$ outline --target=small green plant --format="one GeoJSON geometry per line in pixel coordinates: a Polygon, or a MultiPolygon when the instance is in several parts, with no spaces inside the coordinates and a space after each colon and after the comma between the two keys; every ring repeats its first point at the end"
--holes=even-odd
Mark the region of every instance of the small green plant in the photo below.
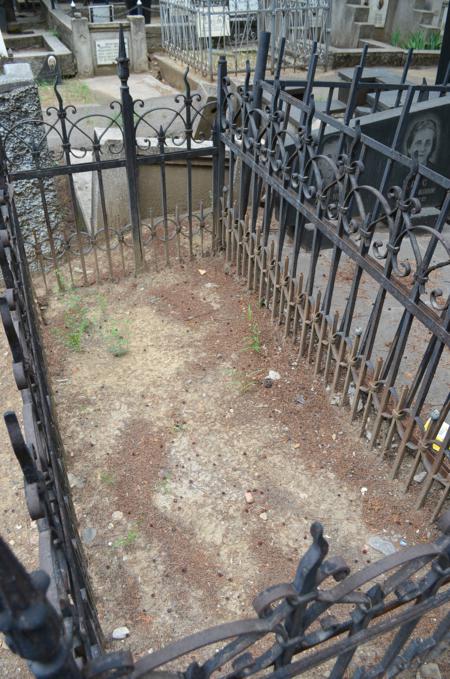
{"type": "Polygon", "coordinates": [[[429,34],[428,39],[428,49],[433,50],[440,50],[442,45],[442,36],[438,33],[433,32],[429,34]]]}
{"type": "Polygon", "coordinates": [[[416,50],[424,50],[426,45],[426,34],[422,31],[416,31],[415,33],[411,33],[406,40],[403,46],[408,49],[412,48],[416,50]]]}
{"type": "Polygon", "coordinates": [[[232,385],[236,388],[239,393],[239,395],[243,395],[252,389],[256,385],[259,373],[259,371],[248,373],[244,371],[235,369],[230,369],[226,371],[230,378],[232,385]]]}
{"type": "Polygon", "coordinates": [[[418,31],[411,33],[406,37],[402,37],[399,29],[395,29],[391,35],[391,44],[396,47],[400,47],[404,49],[427,50],[438,50],[441,48],[442,38],[439,33],[433,32],[427,33],[423,31],[418,31]]]}
{"type": "Polygon", "coordinates": [[[100,473],[100,479],[104,484],[108,485],[112,485],[114,482],[114,475],[109,472],[105,471],[100,473]]]}
{"type": "Polygon", "coordinates": [[[133,544],[137,539],[139,535],[135,529],[129,529],[125,537],[118,538],[113,542],[113,546],[116,548],[129,546],[133,544]]]}
{"type": "Polygon", "coordinates": [[[88,317],[88,309],[83,304],[80,296],[73,292],[65,297],[64,324],[64,329],[59,333],[62,337],[65,346],[70,349],[77,352],[81,352],[83,348],[82,346],[84,337],[89,331],[91,323],[88,317]]]}
{"type": "Polygon", "coordinates": [[[104,336],[106,347],[109,353],[116,357],[120,357],[126,355],[129,350],[129,342],[128,333],[126,328],[120,328],[116,325],[109,325],[106,329],[104,336]]]}
{"type": "Polygon", "coordinates": [[[398,47],[400,44],[401,39],[401,35],[400,30],[397,29],[392,32],[391,39],[391,43],[394,47],[398,47]]]}
{"type": "Polygon", "coordinates": [[[257,353],[260,353],[262,348],[261,341],[261,335],[260,330],[258,324],[254,320],[253,316],[253,312],[250,303],[247,310],[247,317],[249,324],[250,331],[250,335],[246,338],[247,344],[248,349],[257,353]]]}

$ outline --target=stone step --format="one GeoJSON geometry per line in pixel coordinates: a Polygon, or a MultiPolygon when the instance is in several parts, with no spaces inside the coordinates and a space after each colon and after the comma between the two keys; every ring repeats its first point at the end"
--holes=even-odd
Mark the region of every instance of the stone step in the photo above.
{"type": "Polygon", "coordinates": [[[420,29],[427,32],[440,33],[440,27],[426,24],[420,24],[420,29]]]}
{"type": "Polygon", "coordinates": [[[434,12],[430,10],[417,9],[413,9],[413,12],[420,16],[417,17],[420,25],[426,25],[428,26],[432,24],[435,17],[436,16],[434,12]]]}
{"type": "Polygon", "coordinates": [[[368,18],[369,12],[369,7],[360,5],[352,4],[347,5],[348,8],[352,10],[353,14],[353,21],[356,23],[362,22],[366,22],[368,18]]]}
{"type": "Polygon", "coordinates": [[[374,26],[368,22],[355,22],[355,28],[358,32],[359,40],[371,38],[373,32],[374,26]]]}
{"type": "Polygon", "coordinates": [[[415,9],[425,10],[429,10],[430,0],[415,0],[415,9]]]}
{"type": "Polygon", "coordinates": [[[401,48],[388,45],[384,42],[380,41],[370,38],[364,38],[360,40],[360,46],[363,47],[367,44],[370,47],[378,49],[388,49],[389,52],[401,52],[405,51],[401,48]]]}

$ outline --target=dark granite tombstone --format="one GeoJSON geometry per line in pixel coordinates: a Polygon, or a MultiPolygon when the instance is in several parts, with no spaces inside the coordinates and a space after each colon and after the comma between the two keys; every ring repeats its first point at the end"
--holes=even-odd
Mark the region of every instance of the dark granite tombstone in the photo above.
{"type": "MultiPolygon", "coordinates": [[[[450,178],[450,166],[448,162],[450,139],[450,96],[414,104],[411,108],[403,140],[398,151],[412,158],[416,152],[419,163],[445,176],[450,178]]],[[[388,147],[392,146],[396,129],[401,112],[401,107],[364,116],[360,121],[362,133],[382,143],[388,147]]],[[[367,147],[364,159],[364,169],[359,179],[359,184],[368,184],[376,188],[380,187],[387,158],[387,156],[367,147]]],[[[422,179],[416,195],[420,200],[423,208],[439,209],[444,196],[444,190],[437,184],[426,178],[422,179]]],[[[339,134],[335,132],[329,132],[324,135],[320,152],[336,160],[339,134]]],[[[396,163],[390,175],[389,186],[401,186],[408,172],[407,168],[396,163]]],[[[351,125],[356,124],[352,120],[351,125]]]]}

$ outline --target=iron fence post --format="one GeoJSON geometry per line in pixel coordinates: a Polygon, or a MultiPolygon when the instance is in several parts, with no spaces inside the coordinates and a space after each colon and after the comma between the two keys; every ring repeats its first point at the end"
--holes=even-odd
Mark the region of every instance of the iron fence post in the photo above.
{"type": "Polygon", "coordinates": [[[35,677],[64,677],[68,679],[82,679],[82,673],[75,661],[69,639],[65,638],[63,621],[45,596],[50,583],[50,577],[45,571],[39,570],[29,575],[5,542],[0,537],[0,629],[5,634],[8,645],[16,653],[27,660],[30,669],[35,677]]]}
{"type": "Polygon", "coordinates": [[[213,250],[223,246],[222,231],[220,228],[220,222],[222,215],[221,201],[223,192],[225,177],[225,143],[221,140],[222,124],[222,120],[226,104],[226,100],[224,90],[224,80],[227,76],[227,62],[226,57],[222,55],[219,59],[217,75],[217,107],[213,135],[215,152],[213,162],[213,228],[214,232],[213,239],[213,250]]]}
{"type": "Polygon", "coordinates": [[[207,4],[208,16],[208,75],[212,83],[213,80],[213,76],[212,53],[212,32],[211,9],[211,0],[208,0],[207,4]]]}
{"type": "Polygon", "coordinates": [[[130,214],[134,252],[135,274],[143,270],[143,250],[139,202],[137,157],[136,152],[136,134],[134,124],[134,107],[128,84],[129,74],[129,59],[127,55],[123,27],[121,23],[119,32],[118,76],[121,82],[120,90],[121,94],[123,133],[130,214]]]}
{"type": "MultiPolygon", "coordinates": [[[[271,34],[266,31],[262,31],[259,36],[257,54],[253,82],[252,102],[251,106],[253,110],[261,109],[262,100],[262,88],[261,84],[264,80],[266,75],[267,62],[271,43],[271,34]]],[[[240,190],[239,213],[239,218],[244,219],[247,210],[251,180],[251,169],[243,162],[241,166],[240,190]]],[[[257,126],[259,123],[259,117],[257,114],[254,119],[257,126]]]]}
{"type": "Polygon", "coordinates": [[[447,11],[447,15],[444,30],[437,71],[436,76],[436,84],[441,84],[445,82],[445,78],[450,62],[450,6],[447,11]]]}

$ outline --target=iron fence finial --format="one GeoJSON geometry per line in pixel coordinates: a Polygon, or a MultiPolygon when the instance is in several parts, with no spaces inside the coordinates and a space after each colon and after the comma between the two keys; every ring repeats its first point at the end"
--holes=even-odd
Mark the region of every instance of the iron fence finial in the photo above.
{"type": "Polygon", "coordinates": [[[122,84],[126,84],[130,74],[129,67],[129,59],[127,55],[123,24],[120,24],[119,29],[119,46],[117,63],[118,69],[118,76],[122,83],[122,84]]]}

